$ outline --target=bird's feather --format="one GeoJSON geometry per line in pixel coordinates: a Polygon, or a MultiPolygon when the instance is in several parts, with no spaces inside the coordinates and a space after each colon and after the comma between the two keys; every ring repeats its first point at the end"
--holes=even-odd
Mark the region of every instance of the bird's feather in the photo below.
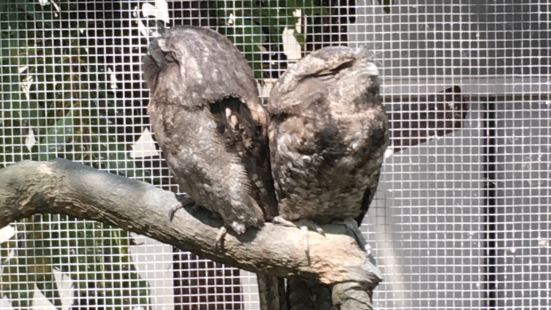
{"type": "Polygon", "coordinates": [[[184,27],[169,30],[151,44],[149,55],[144,58],[144,75],[150,87],[151,100],[148,108],[154,133],[177,183],[200,205],[220,215],[227,226],[231,227],[238,233],[243,233],[247,227],[259,227],[265,219],[264,212],[268,217],[274,214],[276,205],[269,164],[267,134],[268,116],[260,102],[256,85],[250,68],[243,57],[228,39],[213,31],[206,28],[184,27]]]}
{"type": "Polygon", "coordinates": [[[379,94],[379,84],[375,65],[370,61],[368,51],[343,47],[328,47],[308,55],[287,71],[277,82],[271,92],[268,109],[271,116],[269,135],[272,167],[280,213],[285,218],[290,220],[309,219],[321,223],[358,216],[364,212],[361,201],[365,190],[372,190],[376,187],[385,149],[388,143],[387,119],[379,94]]]}

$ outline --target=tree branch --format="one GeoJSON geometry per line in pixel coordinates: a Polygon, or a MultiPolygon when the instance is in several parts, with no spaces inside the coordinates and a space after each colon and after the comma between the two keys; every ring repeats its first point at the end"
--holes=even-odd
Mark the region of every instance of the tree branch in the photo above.
{"type": "Polygon", "coordinates": [[[56,160],[49,162],[21,162],[0,170],[0,227],[36,213],[57,213],[104,222],[127,230],[132,231],[218,261],[250,271],[265,273],[281,277],[298,276],[316,279],[323,284],[332,286],[339,283],[356,283],[366,289],[369,294],[381,279],[379,270],[369,259],[368,255],[358,247],[354,239],[346,234],[346,228],[341,225],[324,225],[325,236],[308,231],[309,250],[306,249],[306,233],[296,228],[280,226],[267,223],[259,230],[251,229],[241,237],[228,232],[221,248],[215,247],[215,240],[222,222],[203,210],[184,209],[177,211],[171,222],[168,215],[171,209],[181,205],[174,193],[159,189],[152,185],[96,170],[92,168],[64,160],[56,160]]]}

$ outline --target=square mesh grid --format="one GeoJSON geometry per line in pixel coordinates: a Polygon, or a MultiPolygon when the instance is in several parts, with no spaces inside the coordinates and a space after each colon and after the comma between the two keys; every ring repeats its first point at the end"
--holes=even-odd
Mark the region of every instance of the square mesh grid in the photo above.
{"type": "MultiPolygon", "coordinates": [[[[230,37],[246,56],[255,72],[262,95],[266,95],[272,82],[290,65],[307,52],[329,45],[368,46],[376,51],[383,82],[383,94],[392,124],[392,150],[385,162],[379,190],[363,227],[386,278],[374,294],[376,309],[549,309],[551,220],[549,207],[550,131],[550,6],[546,0],[527,1],[394,0],[388,7],[371,0],[265,1],[27,1],[5,0],[0,6],[1,55],[0,166],[24,160],[44,160],[62,157],[177,191],[165,166],[152,145],[146,108],[149,93],[141,77],[141,57],[147,52],[148,36],[162,26],[188,25],[209,26],[230,37]]],[[[175,309],[258,309],[254,275],[100,224],[56,215],[43,215],[15,223],[0,231],[1,309],[24,308],[51,309],[51,304],[68,308],[175,309]]]]}

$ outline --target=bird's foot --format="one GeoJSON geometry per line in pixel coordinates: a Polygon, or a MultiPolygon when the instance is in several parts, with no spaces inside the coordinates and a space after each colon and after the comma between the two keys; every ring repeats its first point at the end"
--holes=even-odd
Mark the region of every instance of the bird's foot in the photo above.
{"type": "Polygon", "coordinates": [[[224,239],[227,233],[227,231],[226,227],[222,226],[219,230],[216,237],[214,245],[216,249],[223,248],[224,243],[224,239]]]}
{"type": "Polygon", "coordinates": [[[309,250],[310,246],[309,239],[309,231],[314,231],[322,235],[326,235],[323,229],[313,221],[306,219],[302,219],[295,222],[290,221],[280,216],[273,217],[272,223],[288,227],[295,227],[300,229],[304,234],[305,249],[305,253],[308,263],[310,262],[310,257],[309,250]]]}
{"type": "Polygon", "coordinates": [[[178,210],[186,207],[190,207],[195,208],[198,206],[196,202],[189,197],[188,195],[185,194],[177,196],[178,202],[179,200],[180,204],[170,208],[169,210],[169,214],[168,215],[171,222],[174,218],[175,214],[178,210]]]}
{"type": "Polygon", "coordinates": [[[276,216],[272,219],[272,223],[283,226],[288,227],[298,227],[295,223],[286,219],[281,216],[276,216]]]}
{"type": "Polygon", "coordinates": [[[325,236],[325,232],[321,226],[320,226],[316,223],[310,220],[306,219],[302,219],[296,222],[296,224],[300,227],[302,228],[305,227],[309,230],[312,231],[314,231],[324,236],[325,236]]]}
{"type": "Polygon", "coordinates": [[[299,226],[300,230],[304,233],[304,240],[305,250],[305,254],[308,264],[309,266],[311,261],[310,257],[310,253],[309,248],[310,248],[309,235],[309,228],[306,226],[299,226]]]}
{"type": "Polygon", "coordinates": [[[302,219],[294,223],[304,232],[305,238],[305,253],[307,260],[308,264],[310,264],[310,255],[309,248],[310,250],[309,235],[309,231],[314,231],[324,236],[325,236],[325,232],[324,231],[319,225],[312,221],[307,219],[302,219]]]}
{"type": "Polygon", "coordinates": [[[308,229],[307,230],[315,231],[320,234],[325,235],[324,231],[319,225],[312,221],[311,220],[303,219],[296,221],[297,222],[290,221],[280,216],[277,216],[272,219],[272,223],[288,227],[294,227],[299,228],[302,230],[308,229]]]}

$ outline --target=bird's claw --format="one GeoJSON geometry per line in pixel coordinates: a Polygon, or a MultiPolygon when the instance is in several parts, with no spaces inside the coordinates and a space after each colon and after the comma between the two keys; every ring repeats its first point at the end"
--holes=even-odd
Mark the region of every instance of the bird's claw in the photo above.
{"type": "Polygon", "coordinates": [[[185,195],[177,196],[177,198],[180,203],[170,208],[169,211],[168,216],[170,221],[172,221],[173,220],[175,215],[178,210],[187,207],[193,207],[193,208],[197,206],[196,202],[189,197],[190,196],[183,194],[185,195]]]}
{"type": "Polygon", "coordinates": [[[324,236],[325,236],[325,232],[321,226],[310,220],[305,219],[301,219],[296,223],[302,227],[307,227],[308,229],[309,230],[314,231],[324,236]]]}
{"type": "Polygon", "coordinates": [[[286,219],[281,216],[277,216],[272,219],[272,223],[283,226],[288,227],[298,227],[295,223],[286,219]]]}
{"type": "Polygon", "coordinates": [[[323,236],[325,236],[325,231],[320,226],[316,225],[314,228],[315,231],[323,236]]]}
{"type": "Polygon", "coordinates": [[[325,236],[324,230],[318,225],[314,222],[310,220],[304,219],[294,222],[288,220],[280,216],[273,217],[272,223],[288,227],[295,227],[299,229],[304,232],[305,246],[305,253],[308,263],[310,263],[310,258],[309,249],[310,245],[309,238],[309,231],[314,231],[324,236],[325,236]]]}
{"type": "Polygon", "coordinates": [[[222,226],[219,230],[216,237],[214,245],[216,249],[221,248],[223,248],[224,240],[226,233],[227,235],[227,231],[226,227],[222,226]]]}
{"type": "Polygon", "coordinates": [[[304,225],[299,227],[302,232],[304,232],[305,251],[305,254],[308,264],[310,264],[310,257],[309,250],[310,246],[309,237],[309,227],[304,225]]]}
{"type": "Polygon", "coordinates": [[[325,235],[325,233],[323,229],[318,225],[314,222],[310,220],[304,219],[299,220],[295,222],[290,221],[286,219],[281,216],[277,216],[272,219],[272,223],[280,225],[287,227],[295,227],[304,230],[303,228],[306,228],[308,230],[315,231],[321,235],[325,235]]]}
{"type": "Polygon", "coordinates": [[[182,208],[183,208],[183,206],[179,204],[179,205],[171,207],[169,210],[168,216],[170,221],[172,222],[174,218],[176,211],[182,208]]]}

